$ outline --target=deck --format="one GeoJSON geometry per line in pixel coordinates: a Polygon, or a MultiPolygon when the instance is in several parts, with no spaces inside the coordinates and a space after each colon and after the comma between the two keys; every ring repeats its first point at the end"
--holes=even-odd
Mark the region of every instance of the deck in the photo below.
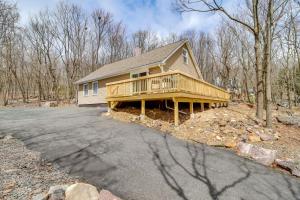
{"type": "Polygon", "coordinates": [[[230,98],[230,94],[227,91],[201,80],[194,78],[189,75],[179,71],[173,71],[171,72],[166,72],[133,79],[114,82],[106,84],[107,92],[107,100],[110,106],[112,102],[131,101],[142,101],[142,114],[144,114],[145,101],[162,99],[167,100],[169,99],[174,101],[175,124],[178,124],[178,116],[176,116],[176,109],[178,113],[178,102],[191,102],[191,114],[193,111],[193,102],[201,103],[202,107],[206,102],[210,106],[212,104],[223,105],[227,105],[230,98]]]}

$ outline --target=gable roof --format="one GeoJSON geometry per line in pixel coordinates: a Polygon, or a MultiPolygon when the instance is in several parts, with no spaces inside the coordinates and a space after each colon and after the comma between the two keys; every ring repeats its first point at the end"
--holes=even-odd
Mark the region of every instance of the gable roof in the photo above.
{"type": "MultiPolygon", "coordinates": [[[[156,66],[164,63],[166,59],[167,59],[172,55],[183,45],[189,41],[185,40],[181,40],[174,43],[159,47],[148,52],[142,54],[138,56],[131,57],[102,66],[102,67],[81,79],[75,82],[77,84],[111,77],[127,73],[137,68],[151,66],[156,66]]],[[[201,77],[201,72],[200,75],[201,77]]]]}

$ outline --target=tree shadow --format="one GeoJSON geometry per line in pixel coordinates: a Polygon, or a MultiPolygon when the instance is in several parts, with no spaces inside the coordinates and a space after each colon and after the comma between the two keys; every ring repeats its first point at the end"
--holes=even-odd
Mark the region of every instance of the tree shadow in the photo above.
{"type": "MultiPolygon", "coordinates": [[[[178,160],[175,155],[172,151],[168,142],[167,135],[163,136],[165,146],[169,156],[173,162],[189,176],[198,181],[206,185],[209,192],[210,197],[215,200],[218,200],[221,195],[229,189],[234,187],[245,180],[249,177],[251,173],[244,163],[241,163],[239,167],[240,171],[243,172],[243,175],[234,181],[228,184],[223,187],[218,189],[215,183],[210,179],[207,166],[206,167],[207,158],[206,145],[201,145],[196,147],[195,144],[187,142],[185,146],[189,156],[188,160],[190,160],[192,168],[190,169],[178,160]]],[[[152,143],[147,142],[144,140],[147,143],[153,154],[153,161],[156,166],[160,172],[164,179],[171,189],[175,191],[182,199],[187,200],[189,199],[185,193],[183,187],[178,183],[176,175],[169,170],[168,165],[164,162],[157,147],[152,143]]]]}

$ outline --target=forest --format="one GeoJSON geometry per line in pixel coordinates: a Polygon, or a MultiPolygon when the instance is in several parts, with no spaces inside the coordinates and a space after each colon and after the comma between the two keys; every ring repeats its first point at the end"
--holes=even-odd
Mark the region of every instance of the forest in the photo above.
{"type": "Polygon", "coordinates": [[[213,32],[190,30],[180,33],[171,33],[166,36],[161,36],[157,30],[147,29],[129,33],[125,22],[116,20],[113,15],[104,9],[97,8],[88,12],[78,5],[65,1],[58,2],[54,9],[41,9],[38,14],[31,17],[27,25],[20,25],[20,15],[17,3],[0,0],[0,96],[1,104],[5,106],[19,100],[25,103],[35,98],[41,101],[46,100],[73,100],[76,96],[76,89],[75,81],[106,64],[132,56],[135,48],[139,47],[143,53],[157,47],[183,39],[189,39],[204,80],[229,90],[236,99],[257,105],[257,118],[262,118],[264,108],[271,117],[270,106],[278,104],[291,108],[300,102],[300,1],[294,0],[247,0],[240,4],[233,11],[229,11],[224,8],[221,1],[202,1],[174,0],[174,12],[181,14],[185,12],[211,13],[222,16],[222,20],[213,32]]]}

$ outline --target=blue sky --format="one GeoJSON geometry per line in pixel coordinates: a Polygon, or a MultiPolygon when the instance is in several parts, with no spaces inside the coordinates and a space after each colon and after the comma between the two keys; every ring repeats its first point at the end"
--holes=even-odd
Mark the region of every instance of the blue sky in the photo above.
{"type": "MultiPolygon", "coordinates": [[[[74,3],[80,5],[88,12],[89,12],[95,8],[102,8],[112,13],[116,20],[120,20],[126,25],[129,32],[133,32],[140,29],[150,29],[162,36],[166,36],[170,33],[179,33],[191,29],[195,29],[208,32],[212,32],[220,20],[220,16],[218,15],[209,14],[189,13],[180,14],[174,11],[172,6],[173,0],[68,0],[68,2],[74,3]]],[[[55,8],[56,3],[61,0],[11,0],[17,2],[18,7],[21,14],[21,24],[26,24],[31,16],[35,14],[40,10],[47,7],[51,9],[55,8]]],[[[229,2],[227,6],[230,8],[229,2]]]]}

